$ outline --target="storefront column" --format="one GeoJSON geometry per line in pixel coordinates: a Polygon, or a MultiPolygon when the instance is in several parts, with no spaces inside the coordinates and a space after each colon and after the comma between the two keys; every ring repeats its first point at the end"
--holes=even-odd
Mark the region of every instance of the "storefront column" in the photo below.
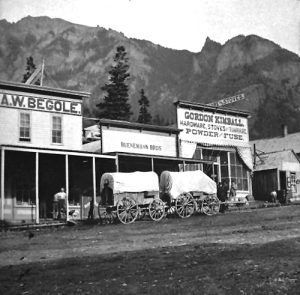
{"type": "Polygon", "coordinates": [[[37,151],[35,154],[35,194],[36,212],[35,210],[36,223],[39,224],[39,154],[37,151]]]}
{"type": "Polygon", "coordinates": [[[228,171],[229,183],[228,184],[230,189],[231,187],[231,169],[230,156],[230,152],[227,152],[228,166],[228,171]]]}
{"type": "Polygon", "coordinates": [[[154,171],[154,160],[152,156],[151,159],[151,171],[154,171]]]}
{"type": "Polygon", "coordinates": [[[65,155],[65,172],[66,180],[65,178],[66,192],[66,196],[67,194],[66,201],[66,219],[68,222],[69,218],[69,213],[68,215],[69,211],[69,160],[68,155],[65,155]]]}
{"type": "Polygon", "coordinates": [[[96,202],[96,171],[95,173],[96,169],[95,157],[92,157],[92,163],[93,177],[92,175],[93,179],[93,201],[95,205],[96,202]]]}
{"type": "Polygon", "coordinates": [[[116,155],[116,161],[115,159],[116,168],[116,172],[119,172],[119,155],[116,155]]]}
{"type": "Polygon", "coordinates": [[[3,147],[1,150],[1,220],[4,220],[4,204],[5,198],[4,194],[5,190],[4,191],[5,177],[5,151],[3,147]]]}
{"type": "Polygon", "coordinates": [[[183,173],[185,170],[185,166],[186,162],[184,160],[183,162],[183,173]]]}

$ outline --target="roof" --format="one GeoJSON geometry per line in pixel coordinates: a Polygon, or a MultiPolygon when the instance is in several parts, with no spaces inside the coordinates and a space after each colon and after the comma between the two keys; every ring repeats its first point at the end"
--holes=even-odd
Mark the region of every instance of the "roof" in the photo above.
{"type": "Polygon", "coordinates": [[[181,130],[177,128],[168,126],[160,126],[148,124],[144,124],[132,122],[117,120],[104,119],[100,119],[99,121],[99,125],[120,127],[132,129],[138,129],[152,131],[160,132],[171,133],[179,134],[181,130]]]}
{"type": "Polygon", "coordinates": [[[187,108],[191,108],[199,110],[203,110],[215,112],[232,115],[237,115],[248,118],[251,116],[250,112],[242,111],[241,110],[224,107],[213,106],[205,104],[195,102],[179,100],[174,103],[177,107],[179,106],[187,108]]]}
{"type": "Polygon", "coordinates": [[[257,171],[267,170],[272,169],[287,170],[292,171],[300,171],[300,163],[299,159],[293,150],[284,150],[282,151],[278,151],[267,153],[260,154],[260,155],[256,157],[256,166],[254,170],[257,171]]]}
{"type": "Polygon", "coordinates": [[[89,143],[87,143],[82,145],[82,150],[87,152],[96,153],[101,153],[101,141],[99,140],[95,140],[97,141],[93,141],[89,143]]]}
{"type": "Polygon", "coordinates": [[[54,88],[42,86],[28,84],[15,82],[1,81],[0,79],[0,89],[16,91],[20,91],[28,93],[42,94],[47,95],[51,95],[68,98],[80,99],[90,97],[90,93],[89,92],[85,92],[69,90],[64,89],[54,88]]]}
{"type": "Polygon", "coordinates": [[[292,149],[296,154],[300,153],[300,132],[296,132],[298,133],[293,133],[289,134],[284,137],[277,137],[265,139],[254,140],[249,142],[253,148],[255,143],[255,145],[258,152],[268,153],[270,152],[286,150],[292,149]]]}
{"type": "Polygon", "coordinates": [[[94,124],[96,125],[87,126],[89,127],[84,128],[84,130],[89,131],[98,131],[99,133],[100,129],[98,124],[94,124]]]}
{"type": "Polygon", "coordinates": [[[50,154],[74,155],[81,156],[95,157],[102,158],[107,158],[116,159],[115,155],[111,155],[101,154],[98,152],[91,149],[89,150],[84,150],[83,148],[80,150],[60,149],[43,148],[41,147],[28,146],[24,145],[25,146],[17,145],[8,145],[2,144],[1,146],[0,144],[0,149],[29,152],[36,152],[50,154]]]}

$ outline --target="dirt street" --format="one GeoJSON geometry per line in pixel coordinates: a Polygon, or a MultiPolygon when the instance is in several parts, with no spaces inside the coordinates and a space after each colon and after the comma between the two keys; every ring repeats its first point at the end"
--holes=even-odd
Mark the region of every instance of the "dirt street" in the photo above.
{"type": "Polygon", "coordinates": [[[188,219],[168,218],[156,223],[147,220],[128,225],[84,225],[54,229],[45,229],[17,232],[0,232],[0,294],[300,294],[300,206],[289,206],[254,210],[249,212],[233,212],[210,217],[204,216],[194,216],[188,219]]]}

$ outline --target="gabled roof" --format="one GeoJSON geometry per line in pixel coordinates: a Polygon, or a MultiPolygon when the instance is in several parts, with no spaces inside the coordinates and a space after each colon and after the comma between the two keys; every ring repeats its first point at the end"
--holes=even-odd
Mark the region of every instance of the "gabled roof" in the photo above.
{"type": "Polygon", "coordinates": [[[100,119],[98,124],[105,126],[112,126],[131,129],[136,129],[152,131],[167,133],[179,134],[181,130],[177,128],[168,126],[161,126],[148,124],[144,124],[133,122],[118,120],[104,119],[100,119]]]}
{"type": "Polygon", "coordinates": [[[32,93],[44,95],[52,95],[62,97],[78,99],[86,98],[90,97],[90,93],[88,92],[77,91],[64,89],[55,88],[43,86],[34,85],[22,83],[15,82],[1,81],[0,79],[0,89],[6,90],[19,91],[27,93],[32,93]]]}
{"type": "Polygon", "coordinates": [[[255,144],[257,152],[267,153],[277,151],[289,150],[292,149],[296,154],[300,153],[300,132],[296,132],[298,133],[292,133],[287,135],[283,137],[277,137],[265,139],[262,139],[250,141],[252,148],[255,144]]]}
{"type": "Polygon", "coordinates": [[[248,118],[251,116],[250,112],[240,110],[226,107],[213,106],[196,102],[187,101],[183,100],[179,100],[173,103],[176,107],[180,106],[184,108],[188,108],[198,110],[202,110],[209,111],[213,112],[226,114],[236,116],[240,116],[248,118]]]}
{"type": "Polygon", "coordinates": [[[294,171],[299,171],[300,169],[300,163],[299,159],[293,150],[281,150],[283,151],[278,151],[267,153],[263,153],[256,157],[256,165],[254,171],[257,171],[273,169],[285,170],[294,171]]]}

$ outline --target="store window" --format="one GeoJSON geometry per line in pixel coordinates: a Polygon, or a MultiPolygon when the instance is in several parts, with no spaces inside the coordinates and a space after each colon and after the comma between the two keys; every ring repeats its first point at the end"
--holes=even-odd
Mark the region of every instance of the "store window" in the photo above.
{"type": "Polygon", "coordinates": [[[26,181],[23,182],[23,181],[16,184],[16,199],[17,205],[31,205],[35,204],[35,188],[34,184],[26,181]]]}
{"type": "Polygon", "coordinates": [[[237,184],[237,188],[238,190],[247,191],[248,189],[248,177],[247,170],[239,157],[236,153],[232,152],[230,152],[230,166],[231,178],[231,182],[233,181],[237,184]]]}
{"type": "Polygon", "coordinates": [[[53,116],[52,119],[52,143],[62,144],[62,118],[58,116],[53,116]]]}
{"type": "Polygon", "coordinates": [[[29,142],[30,140],[30,113],[25,113],[21,112],[20,115],[20,125],[19,140],[23,142],[29,142]]]}
{"type": "Polygon", "coordinates": [[[291,190],[294,194],[295,193],[297,192],[296,179],[296,174],[295,172],[291,172],[290,175],[290,180],[291,190]]]}

